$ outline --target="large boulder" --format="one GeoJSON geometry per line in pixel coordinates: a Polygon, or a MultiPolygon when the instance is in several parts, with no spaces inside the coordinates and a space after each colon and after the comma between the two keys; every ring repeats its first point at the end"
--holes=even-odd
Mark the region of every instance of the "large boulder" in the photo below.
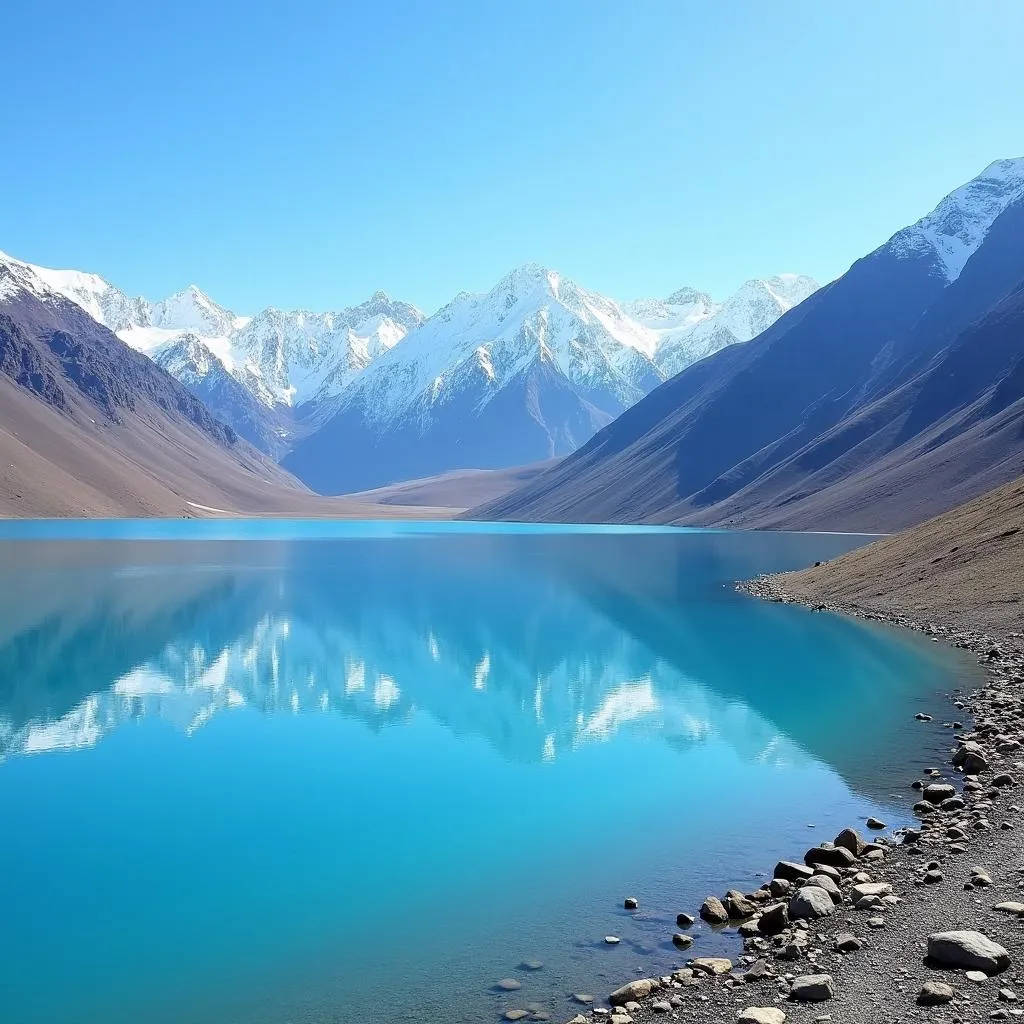
{"type": "Polygon", "coordinates": [[[828,1000],[834,998],[834,985],[832,977],[826,974],[799,976],[793,980],[790,991],[790,998],[798,1001],[817,1002],[828,1000]]]}
{"type": "Polygon", "coordinates": [[[801,888],[790,900],[788,910],[790,918],[795,920],[802,919],[815,919],[830,915],[835,911],[835,904],[830,894],[820,886],[808,884],[801,888]]]}
{"type": "Polygon", "coordinates": [[[959,930],[932,934],[927,937],[927,955],[936,963],[947,967],[982,971],[987,974],[994,974],[1007,968],[1010,963],[1010,956],[1004,948],[979,932],[970,930],[959,930]]]}
{"type": "Polygon", "coordinates": [[[855,863],[858,857],[844,846],[819,846],[809,849],[804,857],[805,863],[812,867],[818,864],[823,864],[839,868],[849,867],[855,863]]]}

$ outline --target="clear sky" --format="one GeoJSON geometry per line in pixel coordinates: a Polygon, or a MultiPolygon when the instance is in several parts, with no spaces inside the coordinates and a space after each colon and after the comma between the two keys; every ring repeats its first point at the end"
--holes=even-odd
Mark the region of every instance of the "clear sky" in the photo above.
{"type": "Polygon", "coordinates": [[[431,311],[461,290],[485,290],[514,265],[533,260],[556,268],[588,287],[622,298],[664,294],[689,283],[723,295],[747,278],[791,269],[829,280],[996,158],[1024,155],[1024,1],[1002,0],[369,0],[188,0],[114,3],[55,0],[6,4],[0,174],[0,249],[29,261],[96,271],[131,293],[158,298],[193,282],[238,312],[265,307],[339,308],[382,288],[431,311]]]}

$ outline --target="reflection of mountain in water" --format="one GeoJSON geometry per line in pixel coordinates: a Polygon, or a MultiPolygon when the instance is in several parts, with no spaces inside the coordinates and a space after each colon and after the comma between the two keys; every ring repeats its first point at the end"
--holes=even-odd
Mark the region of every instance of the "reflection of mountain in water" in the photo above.
{"type": "MultiPolygon", "coordinates": [[[[721,582],[830,555],[850,542],[835,538],[693,535],[470,536],[277,543],[218,542],[46,545],[45,554],[22,542],[4,565],[27,586],[5,587],[0,616],[0,750],[7,754],[91,745],[124,720],[156,714],[191,732],[219,713],[243,706],[267,712],[336,711],[378,728],[423,711],[457,733],[483,736],[507,758],[546,760],[627,729],[655,733],[678,746],[722,736],[745,757],[795,758],[798,746],[842,769],[863,760],[850,740],[850,708],[914,693],[922,667],[919,651],[891,636],[848,622],[740,599],[721,582]]],[[[888,740],[884,715],[874,723],[873,747],[888,740]]]]}

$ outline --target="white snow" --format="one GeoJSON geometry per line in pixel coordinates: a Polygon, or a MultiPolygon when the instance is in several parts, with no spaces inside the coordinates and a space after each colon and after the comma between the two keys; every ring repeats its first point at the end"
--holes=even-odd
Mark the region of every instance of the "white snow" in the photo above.
{"type": "Polygon", "coordinates": [[[998,160],[991,164],[979,175],[944,198],[932,212],[914,224],[900,231],[890,239],[889,245],[897,255],[928,254],[936,258],[940,270],[949,282],[956,280],[967,261],[982,243],[995,219],[1015,200],[1024,195],[1024,158],[998,160]]]}

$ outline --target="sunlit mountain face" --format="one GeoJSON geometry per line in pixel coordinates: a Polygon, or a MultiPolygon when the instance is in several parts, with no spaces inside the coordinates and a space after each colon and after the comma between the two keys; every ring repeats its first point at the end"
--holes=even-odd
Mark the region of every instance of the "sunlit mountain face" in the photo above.
{"type": "MultiPolygon", "coordinates": [[[[484,1024],[526,1004],[565,1020],[576,1012],[566,993],[609,988],[609,933],[659,975],[679,965],[670,938],[675,916],[713,892],[759,884],[755,872],[819,839],[875,813],[894,826],[910,820],[909,789],[892,785],[936,757],[944,729],[923,730],[913,715],[961,671],[936,647],[867,624],[751,600],[735,592],[734,580],[834,556],[859,541],[850,537],[643,530],[603,531],[399,524],[370,537],[355,524],[337,524],[334,539],[301,539],[302,525],[239,524],[230,528],[278,539],[217,541],[61,540],[0,542],[0,802],[5,814],[0,878],[10,878],[0,948],[4,1019],[84,1024],[255,1024],[456,1020],[484,1024]],[[625,892],[639,896],[643,914],[622,915],[625,892]],[[420,922],[433,922],[428,943],[407,941],[420,922]],[[494,982],[521,977],[523,989],[498,995],[494,982]]],[[[731,937],[696,926],[701,953],[735,954],[731,937]]]]}

